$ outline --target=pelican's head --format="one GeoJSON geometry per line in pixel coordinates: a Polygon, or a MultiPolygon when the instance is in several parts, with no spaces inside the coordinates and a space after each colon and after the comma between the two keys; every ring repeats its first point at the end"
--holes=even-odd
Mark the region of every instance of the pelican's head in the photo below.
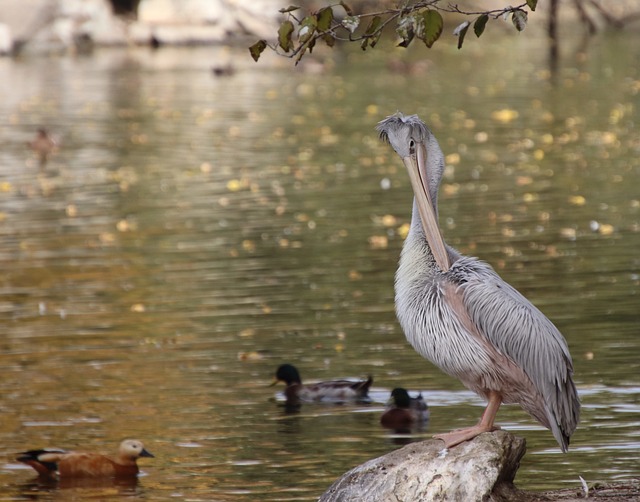
{"type": "Polygon", "coordinates": [[[444,169],[444,157],[437,141],[424,122],[416,115],[405,116],[398,112],[378,123],[376,128],[380,135],[381,139],[389,143],[402,159],[409,173],[415,197],[415,201],[420,220],[430,247],[438,266],[445,271],[450,267],[448,255],[438,227],[437,208],[437,193],[444,169]]]}

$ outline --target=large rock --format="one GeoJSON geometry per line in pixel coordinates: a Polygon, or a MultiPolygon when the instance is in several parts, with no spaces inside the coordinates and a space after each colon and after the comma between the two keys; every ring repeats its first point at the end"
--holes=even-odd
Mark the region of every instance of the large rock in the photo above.
{"type": "Polygon", "coordinates": [[[369,461],[349,471],[336,481],[320,498],[318,502],[334,502],[365,501],[369,502],[406,501],[488,501],[521,500],[522,493],[512,484],[521,460],[526,450],[525,440],[504,431],[480,434],[473,440],[447,450],[443,450],[443,442],[435,439],[411,444],[378,458],[369,461]]]}

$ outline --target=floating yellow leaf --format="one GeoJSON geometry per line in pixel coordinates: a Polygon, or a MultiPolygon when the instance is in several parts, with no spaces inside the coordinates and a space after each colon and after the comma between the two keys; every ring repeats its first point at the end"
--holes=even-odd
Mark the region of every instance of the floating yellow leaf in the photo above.
{"type": "Polygon", "coordinates": [[[388,240],[387,236],[383,235],[375,235],[368,238],[368,240],[369,244],[372,249],[382,249],[387,248],[388,244],[388,240]]]}
{"type": "Polygon", "coordinates": [[[359,272],[355,270],[350,270],[348,275],[350,280],[361,280],[362,278],[362,274],[359,272]]]}
{"type": "Polygon", "coordinates": [[[446,195],[454,195],[458,193],[460,188],[460,185],[456,183],[457,184],[446,184],[442,185],[442,193],[446,195]]]}
{"type": "Polygon", "coordinates": [[[390,227],[395,226],[397,221],[394,215],[384,215],[381,220],[382,224],[386,227],[390,227]]]}
{"type": "Polygon", "coordinates": [[[145,308],[144,304],[140,303],[136,303],[131,306],[130,309],[132,312],[136,312],[140,313],[145,312],[146,308],[145,308]]]}
{"type": "Polygon", "coordinates": [[[607,224],[601,224],[598,229],[598,230],[601,235],[609,235],[613,234],[615,229],[614,229],[613,225],[607,224]]]}
{"type": "Polygon", "coordinates": [[[580,206],[584,205],[586,202],[586,198],[580,195],[574,195],[569,197],[569,202],[574,205],[580,206]]]}
{"type": "Polygon", "coordinates": [[[256,331],[254,328],[247,328],[240,331],[239,336],[242,337],[252,337],[255,335],[256,331]]]}
{"type": "Polygon", "coordinates": [[[263,355],[256,351],[250,351],[248,352],[239,352],[238,355],[238,360],[243,361],[255,361],[263,359],[263,355]]]}
{"type": "Polygon", "coordinates": [[[99,235],[99,241],[103,244],[112,244],[115,240],[115,235],[112,233],[108,232],[104,232],[100,234],[99,235]]]}
{"type": "Polygon", "coordinates": [[[480,143],[484,143],[488,141],[489,136],[487,132],[482,131],[477,133],[476,133],[474,139],[475,137],[476,142],[480,143]]]}
{"type": "Polygon", "coordinates": [[[445,158],[446,163],[452,165],[458,165],[460,162],[460,155],[457,153],[448,154],[445,158]]]}
{"type": "Polygon", "coordinates": [[[408,234],[410,228],[410,224],[409,223],[405,223],[399,227],[398,230],[398,235],[403,239],[405,239],[408,234]]]}
{"type": "Polygon", "coordinates": [[[366,113],[371,116],[376,116],[379,114],[379,110],[377,105],[371,104],[366,107],[366,113]]]}
{"type": "Polygon", "coordinates": [[[502,123],[508,123],[519,117],[518,111],[511,109],[503,109],[492,112],[491,117],[495,120],[502,123]]]}
{"type": "Polygon", "coordinates": [[[0,191],[5,192],[9,192],[13,190],[13,187],[11,183],[7,181],[4,181],[0,183],[0,191]]]}
{"type": "Polygon", "coordinates": [[[65,211],[68,217],[73,217],[77,216],[78,210],[77,212],[77,208],[74,204],[70,204],[66,207],[65,211]]]}
{"type": "Polygon", "coordinates": [[[247,251],[248,252],[254,252],[256,248],[255,242],[251,240],[243,240],[242,245],[243,250],[247,251]]]}
{"type": "Polygon", "coordinates": [[[565,238],[572,240],[575,240],[576,236],[576,231],[574,228],[570,228],[566,227],[567,228],[562,228],[560,231],[560,235],[565,238]]]}
{"type": "Polygon", "coordinates": [[[242,189],[242,183],[241,181],[236,179],[232,179],[227,182],[227,189],[232,192],[234,192],[238,191],[242,189]]]}

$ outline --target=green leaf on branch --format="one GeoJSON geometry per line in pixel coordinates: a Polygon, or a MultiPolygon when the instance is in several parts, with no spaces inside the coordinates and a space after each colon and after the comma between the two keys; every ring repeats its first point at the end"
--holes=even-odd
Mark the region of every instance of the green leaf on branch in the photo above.
{"type": "Polygon", "coordinates": [[[538,0],[526,0],[526,2],[528,6],[531,10],[532,12],[536,10],[538,0]]]}
{"type": "Polygon", "coordinates": [[[298,33],[298,38],[301,43],[306,43],[314,34],[316,30],[317,22],[315,16],[306,16],[300,23],[300,27],[298,33]]]}
{"type": "Polygon", "coordinates": [[[327,33],[322,36],[322,38],[328,47],[332,47],[334,46],[336,41],[334,37],[331,34],[327,33]]]}
{"type": "Polygon", "coordinates": [[[300,9],[300,7],[292,5],[288,6],[290,7],[279,9],[280,14],[281,13],[287,13],[292,12],[296,10],[300,9]]]}
{"type": "Polygon", "coordinates": [[[368,44],[371,48],[375,47],[375,46],[380,36],[381,31],[378,31],[382,23],[382,19],[381,16],[375,16],[371,21],[365,31],[364,36],[365,37],[362,42],[361,45],[362,50],[366,50],[368,44]]]}
{"type": "Polygon", "coordinates": [[[373,35],[380,26],[382,22],[382,20],[381,16],[375,16],[371,21],[367,27],[365,33],[368,36],[373,35]]]}
{"type": "Polygon", "coordinates": [[[482,14],[484,15],[479,16],[474,23],[474,31],[475,35],[479,38],[483,33],[485,29],[485,27],[490,17],[486,14],[482,14]]]}
{"type": "Polygon", "coordinates": [[[440,36],[443,30],[443,19],[440,13],[437,11],[428,9],[422,14],[424,21],[424,36],[423,41],[428,48],[431,48],[435,42],[440,36]]]}
{"type": "Polygon", "coordinates": [[[518,9],[513,12],[512,21],[516,29],[520,32],[524,30],[526,26],[527,22],[527,13],[522,10],[518,9]]]}
{"type": "Polygon", "coordinates": [[[333,18],[333,11],[331,7],[327,7],[322,9],[316,14],[317,24],[317,30],[321,32],[327,31],[330,29],[333,18]]]}
{"type": "Polygon", "coordinates": [[[292,39],[292,35],[294,30],[294,26],[291,21],[287,20],[281,24],[278,30],[278,38],[279,46],[286,52],[291,51],[294,47],[292,39]]]}
{"type": "Polygon", "coordinates": [[[255,62],[257,62],[258,61],[260,56],[267,46],[267,44],[265,40],[260,40],[257,42],[249,47],[250,53],[255,62]]]}
{"type": "Polygon", "coordinates": [[[458,37],[458,46],[457,44],[458,49],[461,49],[465,37],[467,32],[470,25],[470,21],[465,21],[459,25],[454,29],[453,34],[458,37]]]}

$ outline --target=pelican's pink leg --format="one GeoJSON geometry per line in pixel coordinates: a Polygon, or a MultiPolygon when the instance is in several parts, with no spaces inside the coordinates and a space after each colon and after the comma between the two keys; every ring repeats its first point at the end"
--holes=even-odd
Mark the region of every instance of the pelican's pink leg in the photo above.
{"type": "Polygon", "coordinates": [[[439,434],[433,436],[434,438],[443,440],[447,449],[469,440],[484,432],[490,432],[500,429],[494,425],[494,421],[499,408],[502,402],[500,394],[492,390],[489,394],[489,400],[487,406],[484,411],[480,422],[474,426],[468,428],[455,430],[447,433],[439,434]]]}

